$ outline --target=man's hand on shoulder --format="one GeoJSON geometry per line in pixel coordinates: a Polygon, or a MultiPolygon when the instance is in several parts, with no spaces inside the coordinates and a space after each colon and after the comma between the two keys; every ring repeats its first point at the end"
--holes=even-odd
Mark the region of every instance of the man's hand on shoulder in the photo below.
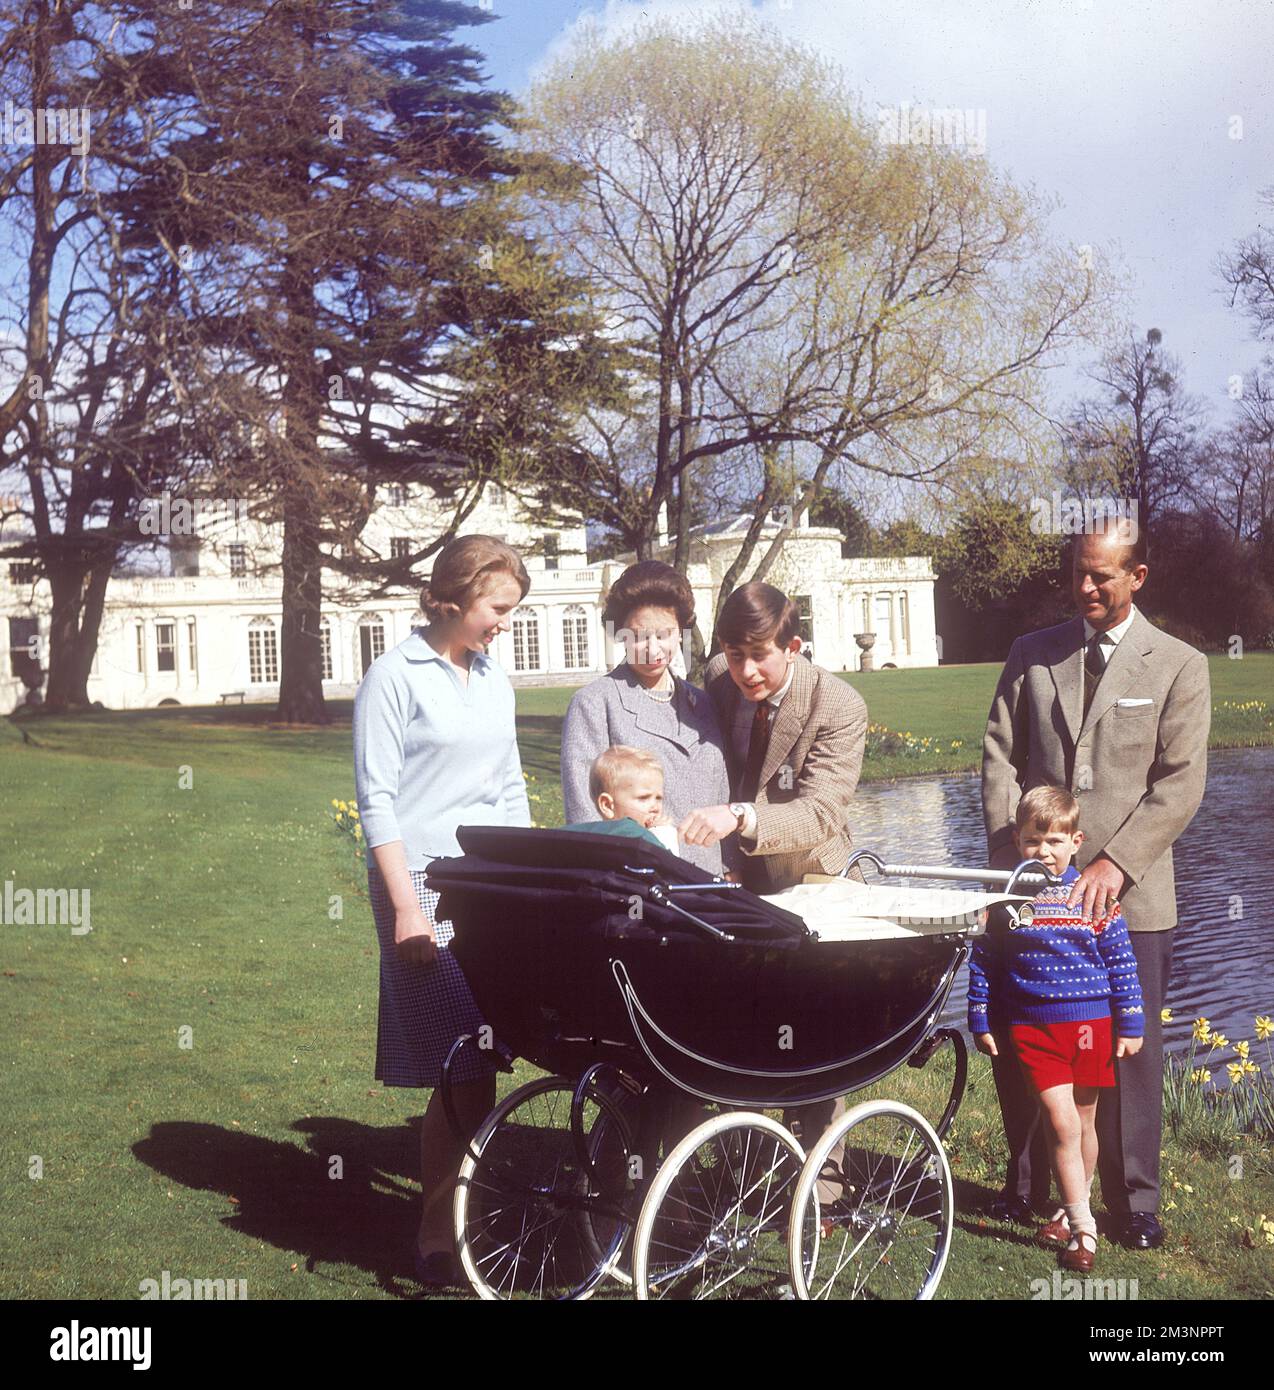
{"type": "Polygon", "coordinates": [[[1098,920],[1106,917],[1112,904],[1116,903],[1123,892],[1125,877],[1123,870],[1111,860],[1103,855],[1098,855],[1086,867],[1072,886],[1067,901],[1067,906],[1073,906],[1082,901],[1081,916],[1098,920]]]}

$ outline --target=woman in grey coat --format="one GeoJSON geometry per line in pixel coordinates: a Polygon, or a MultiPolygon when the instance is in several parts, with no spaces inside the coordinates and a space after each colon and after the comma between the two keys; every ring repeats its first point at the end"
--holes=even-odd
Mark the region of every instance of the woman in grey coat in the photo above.
{"type": "MultiPolygon", "coordinates": [[[[611,587],[603,617],[626,647],[626,661],[577,691],[569,704],[561,734],[561,775],[566,822],[596,821],[598,813],[589,796],[589,772],[595,758],[609,746],[622,745],[646,749],[658,755],[664,768],[664,816],[675,825],[694,809],[728,803],[730,792],[722,738],[711,701],[704,691],[673,675],[670,664],[683,632],[689,631],[694,621],[693,595],[686,578],[670,566],[656,561],[641,561],[627,568],[611,587]]],[[[714,874],[723,872],[722,844],[698,845],[682,841],[679,853],[689,861],[714,874]]],[[[733,866],[732,840],[727,844],[725,868],[733,866]]]]}

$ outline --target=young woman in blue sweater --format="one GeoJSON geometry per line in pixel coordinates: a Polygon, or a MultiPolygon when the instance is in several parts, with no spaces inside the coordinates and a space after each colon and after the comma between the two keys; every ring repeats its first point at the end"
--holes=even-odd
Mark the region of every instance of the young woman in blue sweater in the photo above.
{"type": "MultiPolygon", "coordinates": [[[[518,553],[498,538],[472,534],[449,543],[437,557],[420,605],[429,622],[371,664],[356,694],[353,722],[355,778],[360,817],[369,854],[369,893],[380,945],[380,986],[376,1077],[388,1086],[438,1087],[443,1062],[457,1035],[477,1032],[483,1023],[464,977],[448,948],[453,925],[434,916],[439,894],[428,888],[425,871],[432,858],[460,854],[456,831],[460,825],[530,825],[529,804],[516,741],[514,692],[505,672],[484,650],[510,621],[531,583],[518,553]]],[[[463,1283],[455,1259],[450,1210],[460,1157],[435,1088],[421,1126],[422,1211],[415,1249],[417,1277],[429,1284],[463,1283]]],[[[453,1069],[453,1092],[460,1123],[472,1133],[495,1103],[495,1069],[488,1054],[472,1047],[462,1050],[453,1069]]]]}
{"type": "Polygon", "coordinates": [[[1015,841],[1021,858],[1037,860],[1063,880],[1063,887],[1044,891],[1033,902],[1033,923],[1014,929],[998,941],[977,940],[969,961],[968,1027],[982,1053],[1000,1055],[992,1028],[1013,1048],[1040,1103],[1049,1138],[1050,1157],[1064,1205],[1038,1233],[1042,1243],[1061,1247],[1060,1261],[1065,1268],[1085,1272],[1092,1270],[1098,1241],[1089,1202],[1098,1149],[1095,1120],[1099,1090],[1116,1085],[1114,1059],[1134,1055],[1142,1047],[1144,1008],[1128,929],[1116,903],[1102,919],[1085,919],[1065,902],[1078,873],[1071,862],[1084,838],[1078,827],[1079,803],[1065,788],[1041,786],[1024,793],[1017,807],[1015,841]]]}

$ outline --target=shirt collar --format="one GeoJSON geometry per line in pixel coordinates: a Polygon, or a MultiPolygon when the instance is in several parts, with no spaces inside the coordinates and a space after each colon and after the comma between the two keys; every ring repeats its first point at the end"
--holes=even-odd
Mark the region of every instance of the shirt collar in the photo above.
{"type": "MultiPolygon", "coordinates": [[[[417,628],[399,645],[406,659],[419,662],[435,661],[444,666],[449,666],[453,664],[435,650],[423,635],[423,629],[417,628]]],[[[473,652],[471,656],[470,671],[490,664],[493,659],[489,653],[473,652]]]]}
{"type": "Polygon", "coordinates": [[[789,663],[787,678],[782,687],[771,696],[767,697],[767,701],[776,711],[781,701],[788,692],[793,679],[795,663],[789,663]]]}
{"type": "MultiPolygon", "coordinates": [[[[1128,617],[1120,623],[1102,634],[1103,638],[1109,639],[1110,644],[1117,644],[1125,634],[1132,623],[1137,611],[1134,604],[1130,609],[1128,617]]],[[[1084,617],[1083,622],[1085,646],[1089,643],[1097,631],[1084,617]]]]}

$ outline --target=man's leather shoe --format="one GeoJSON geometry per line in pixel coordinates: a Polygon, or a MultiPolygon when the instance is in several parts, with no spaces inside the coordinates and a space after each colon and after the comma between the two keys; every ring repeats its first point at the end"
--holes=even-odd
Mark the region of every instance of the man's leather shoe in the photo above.
{"type": "Polygon", "coordinates": [[[1033,1218],[1032,1207],[1026,1199],[1017,1196],[1002,1193],[992,1201],[987,1211],[992,1220],[1027,1225],[1032,1224],[1033,1218]]]}
{"type": "Polygon", "coordinates": [[[1127,1219],[1122,1232],[1124,1242],[1128,1248],[1146,1250],[1161,1248],[1164,1240],[1164,1230],[1154,1213],[1132,1213],[1127,1219]]]}

